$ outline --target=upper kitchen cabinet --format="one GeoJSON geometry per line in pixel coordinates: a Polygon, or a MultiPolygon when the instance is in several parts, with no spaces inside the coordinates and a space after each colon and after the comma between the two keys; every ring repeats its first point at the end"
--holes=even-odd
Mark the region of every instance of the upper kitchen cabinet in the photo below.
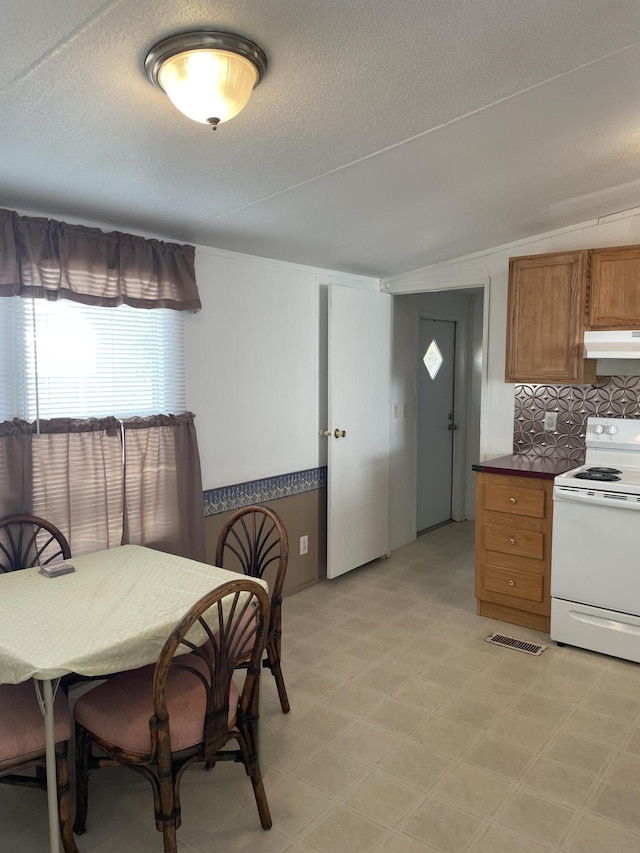
{"type": "Polygon", "coordinates": [[[640,245],[617,248],[597,249],[589,251],[591,272],[588,305],[588,328],[592,330],[623,329],[640,329],[640,245]]]}
{"type": "Polygon", "coordinates": [[[587,301],[588,252],[586,250],[511,258],[509,268],[506,363],[505,378],[507,382],[562,384],[579,384],[593,381],[595,377],[595,363],[583,359],[583,346],[587,301]]]}

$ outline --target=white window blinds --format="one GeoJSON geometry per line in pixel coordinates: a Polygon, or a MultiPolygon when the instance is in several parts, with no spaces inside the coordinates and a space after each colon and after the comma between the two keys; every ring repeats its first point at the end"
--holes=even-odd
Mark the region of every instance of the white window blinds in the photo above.
{"type": "Polygon", "coordinates": [[[0,421],[17,417],[31,421],[41,418],[71,417],[78,418],[113,416],[121,418],[154,414],[180,413],[185,410],[184,321],[182,312],[168,309],[142,310],[123,305],[116,308],[88,306],[66,300],[51,302],[44,299],[2,298],[0,305],[0,421]]]}

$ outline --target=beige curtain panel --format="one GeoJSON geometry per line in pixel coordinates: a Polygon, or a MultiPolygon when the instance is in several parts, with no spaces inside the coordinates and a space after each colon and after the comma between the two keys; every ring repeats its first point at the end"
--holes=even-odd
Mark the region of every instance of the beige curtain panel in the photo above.
{"type": "Polygon", "coordinates": [[[200,561],[205,559],[204,523],[199,455],[193,413],[161,415],[119,421],[113,417],[81,420],[63,418],[40,421],[40,428],[21,420],[0,423],[0,517],[18,513],[37,514],[55,524],[65,535],[75,556],[124,544],[139,544],[200,561]]]}
{"type": "Polygon", "coordinates": [[[179,310],[199,310],[201,306],[195,278],[195,250],[193,246],[165,242],[119,232],[104,232],[100,229],[68,224],[51,219],[22,216],[12,210],[0,209],[0,296],[38,297],[53,300],[64,298],[85,304],[112,307],[123,304],[136,308],[167,308],[179,310]]]}
{"type": "Polygon", "coordinates": [[[160,415],[124,419],[124,479],[123,544],[138,544],[201,561],[205,561],[205,542],[201,471],[194,416],[191,412],[178,415],[160,415]]]}
{"type": "Polygon", "coordinates": [[[17,420],[0,422],[0,518],[11,515],[31,512],[33,499],[32,460],[32,438],[33,426],[25,421],[17,420]]]}

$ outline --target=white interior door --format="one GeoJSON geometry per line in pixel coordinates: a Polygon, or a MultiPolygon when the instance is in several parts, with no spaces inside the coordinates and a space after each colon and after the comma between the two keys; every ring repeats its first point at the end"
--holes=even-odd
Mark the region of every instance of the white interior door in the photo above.
{"type": "Polygon", "coordinates": [[[455,322],[420,318],[419,323],[417,364],[417,484],[416,525],[418,533],[448,521],[452,518],[452,491],[454,408],[455,322]]]}
{"type": "Polygon", "coordinates": [[[389,425],[392,297],[382,293],[335,285],[329,287],[328,410],[328,534],[327,577],[333,578],[387,553],[389,544],[389,425]]]}

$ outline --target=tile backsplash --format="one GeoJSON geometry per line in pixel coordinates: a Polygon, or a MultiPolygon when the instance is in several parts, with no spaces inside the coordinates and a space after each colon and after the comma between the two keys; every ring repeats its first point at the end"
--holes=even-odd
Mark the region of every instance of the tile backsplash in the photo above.
{"type": "Polygon", "coordinates": [[[564,385],[515,385],[515,396],[513,453],[541,457],[555,456],[580,464],[584,457],[586,418],[592,416],[640,419],[640,377],[634,376],[600,377],[593,385],[568,386],[564,385]],[[544,412],[557,412],[557,428],[552,432],[544,432],[544,412]]]}

